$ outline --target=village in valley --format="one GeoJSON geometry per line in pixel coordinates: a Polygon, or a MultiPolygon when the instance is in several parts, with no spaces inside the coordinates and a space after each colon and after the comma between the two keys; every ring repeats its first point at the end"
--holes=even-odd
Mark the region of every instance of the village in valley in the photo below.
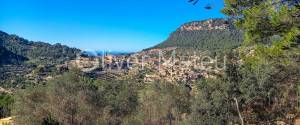
{"type": "Polygon", "coordinates": [[[87,73],[92,74],[97,74],[101,77],[106,74],[117,73],[121,74],[124,73],[134,74],[138,74],[143,71],[147,71],[143,78],[144,82],[149,83],[159,80],[165,80],[171,82],[193,82],[200,78],[215,78],[219,75],[222,75],[225,67],[226,67],[225,62],[226,61],[225,57],[218,59],[215,57],[205,56],[205,53],[201,53],[197,55],[195,52],[193,55],[187,56],[188,55],[180,56],[176,55],[176,48],[167,48],[163,49],[152,49],[128,55],[115,55],[91,56],[79,56],[76,60],[72,60],[65,63],[63,67],[78,68],[87,73]],[[168,52],[172,54],[164,54],[168,52]]]}

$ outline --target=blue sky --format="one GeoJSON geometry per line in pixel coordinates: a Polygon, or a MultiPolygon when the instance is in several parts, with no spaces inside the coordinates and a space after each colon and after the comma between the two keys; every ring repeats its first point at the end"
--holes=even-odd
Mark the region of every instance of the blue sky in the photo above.
{"type": "Polygon", "coordinates": [[[168,35],[182,24],[190,21],[207,19],[208,18],[214,18],[225,17],[219,12],[223,5],[223,0],[200,0],[199,4],[195,6],[187,3],[187,0],[0,0],[0,30],[12,34],[16,34],[27,39],[35,41],[40,41],[52,43],[60,43],[81,49],[106,50],[137,51],[157,44],[166,39],[168,35]],[[215,8],[211,10],[205,10],[204,6],[209,3],[215,8]]]}

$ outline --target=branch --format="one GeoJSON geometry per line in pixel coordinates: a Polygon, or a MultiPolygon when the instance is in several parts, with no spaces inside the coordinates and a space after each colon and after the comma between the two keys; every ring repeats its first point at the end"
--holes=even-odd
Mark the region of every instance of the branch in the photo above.
{"type": "Polygon", "coordinates": [[[241,121],[241,125],[244,125],[244,121],[240,111],[239,108],[239,106],[238,101],[236,97],[234,97],[235,102],[238,113],[239,117],[241,121]]]}
{"type": "Polygon", "coordinates": [[[192,5],[196,5],[199,1],[200,0],[190,0],[187,2],[192,3],[194,4],[192,5]]]}

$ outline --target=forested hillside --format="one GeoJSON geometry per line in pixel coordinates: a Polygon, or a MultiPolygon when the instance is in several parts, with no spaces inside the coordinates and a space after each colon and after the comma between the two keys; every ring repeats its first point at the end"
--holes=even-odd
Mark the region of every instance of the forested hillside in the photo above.
{"type": "Polygon", "coordinates": [[[68,59],[71,59],[76,57],[76,53],[80,52],[79,51],[78,49],[72,48],[59,44],[52,45],[47,43],[41,42],[35,42],[27,40],[15,35],[10,35],[4,32],[0,31],[0,58],[4,61],[0,61],[0,63],[9,64],[23,63],[23,61],[29,61],[36,64],[53,63],[61,63],[68,59]]]}
{"type": "Polygon", "coordinates": [[[160,44],[159,44],[152,48],[158,48],[175,47],[188,49],[201,50],[212,50],[229,49],[234,48],[240,45],[241,45],[243,39],[242,36],[242,31],[238,30],[233,26],[232,21],[230,21],[223,19],[210,19],[208,20],[191,22],[183,25],[170,35],[170,37],[165,41],[160,44]]]}
{"type": "Polygon", "coordinates": [[[0,64],[16,64],[20,62],[22,62],[26,60],[27,60],[27,58],[19,55],[17,55],[8,50],[4,47],[1,45],[0,46],[0,64]]]}

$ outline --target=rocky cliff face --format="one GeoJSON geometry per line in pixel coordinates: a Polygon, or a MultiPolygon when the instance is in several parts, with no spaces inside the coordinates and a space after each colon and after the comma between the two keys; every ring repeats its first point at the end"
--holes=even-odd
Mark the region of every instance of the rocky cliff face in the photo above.
{"type": "Polygon", "coordinates": [[[187,23],[183,25],[178,29],[181,31],[189,31],[206,30],[222,30],[229,29],[230,27],[230,26],[229,22],[223,19],[208,19],[210,20],[200,21],[196,21],[188,23],[187,23]]]}

